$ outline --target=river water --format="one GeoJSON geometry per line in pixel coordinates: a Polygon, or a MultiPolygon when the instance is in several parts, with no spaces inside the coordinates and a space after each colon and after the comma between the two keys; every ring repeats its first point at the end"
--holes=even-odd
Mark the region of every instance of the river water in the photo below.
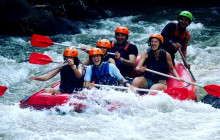
{"type": "MultiPolygon", "coordinates": [[[[0,140],[64,140],[68,139],[97,140],[97,139],[104,140],[165,140],[183,140],[187,139],[200,140],[216,140],[220,139],[220,111],[207,104],[203,103],[199,101],[207,94],[202,88],[197,87],[198,95],[198,102],[190,101],[179,101],[173,99],[162,92],[157,96],[146,96],[141,98],[136,96],[130,91],[126,93],[112,90],[107,90],[95,91],[101,102],[99,106],[93,101],[84,103],[90,106],[82,113],[71,112],[69,106],[65,106],[61,109],[67,115],[60,115],[54,109],[50,110],[38,111],[30,109],[19,109],[19,101],[25,97],[31,95],[35,92],[59,80],[59,76],[57,76],[46,82],[30,81],[11,88],[0,98],[0,140]],[[105,99],[123,103],[124,106],[111,112],[102,106],[102,101],[107,100],[105,99]]],[[[183,9],[177,9],[164,7],[159,11],[151,9],[140,12],[135,12],[125,16],[99,20],[80,24],[81,33],[73,35],[61,35],[49,36],[54,42],[77,46],[86,45],[93,48],[96,44],[97,40],[105,38],[110,40],[114,40],[114,31],[119,25],[127,26],[130,31],[129,41],[137,45],[140,54],[148,47],[147,43],[149,35],[153,33],[160,33],[164,26],[169,22],[176,21],[176,15],[183,9]]],[[[188,9],[194,14],[194,20],[188,28],[192,35],[187,52],[187,60],[196,79],[198,84],[205,85],[213,84],[220,85],[220,25],[220,7],[210,7],[206,8],[188,9]]],[[[30,37],[0,35],[0,85],[5,86],[9,86],[26,78],[32,74],[46,70],[56,66],[56,64],[40,65],[28,64],[28,58],[32,52],[37,52],[45,54],[49,56],[55,61],[61,61],[64,47],[55,45],[46,48],[32,47],[30,43],[30,37]]],[[[79,51],[80,60],[84,61],[87,56],[84,52],[79,51]]],[[[181,60],[179,55],[177,55],[177,60],[181,60]]]]}

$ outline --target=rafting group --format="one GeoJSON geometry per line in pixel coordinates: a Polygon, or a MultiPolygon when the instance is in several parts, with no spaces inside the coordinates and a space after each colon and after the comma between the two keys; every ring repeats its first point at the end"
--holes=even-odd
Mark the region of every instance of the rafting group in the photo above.
{"type": "MultiPolygon", "coordinates": [[[[120,25],[115,31],[115,40],[110,42],[108,39],[102,39],[98,40],[96,47],[89,49],[85,45],[79,48],[87,53],[88,53],[88,58],[83,62],[80,61],[78,57],[78,50],[74,47],[67,47],[63,53],[64,61],[59,64],[61,65],[67,62],[67,65],[54,70],[45,75],[37,76],[31,75],[30,79],[34,80],[45,81],[53,77],[59,73],[61,77],[59,89],[50,88],[46,88],[44,92],[55,93],[71,93],[82,90],[84,88],[94,88],[95,84],[120,86],[120,84],[126,87],[135,88],[133,87],[156,90],[164,90],[168,87],[166,81],[168,77],[160,75],[147,71],[148,69],[165,74],[171,73],[175,77],[179,78],[179,81],[184,82],[184,78],[180,77],[174,67],[175,63],[175,54],[178,50],[182,52],[184,60],[186,56],[187,45],[190,39],[190,33],[186,28],[189,26],[192,20],[192,14],[187,11],[182,11],[178,17],[178,23],[168,23],[162,31],[161,34],[157,33],[151,34],[148,39],[149,48],[145,50],[137,61],[138,53],[137,46],[128,41],[129,35],[129,28],[120,25]]],[[[189,68],[189,65],[185,66],[189,68]]]]}
{"type": "MultiPolygon", "coordinates": [[[[126,90],[130,89],[139,95],[156,95],[161,90],[175,99],[182,100],[192,100],[197,101],[197,94],[195,86],[201,87],[209,94],[204,99],[205,103],[213,104],[213,103],[218,105],[217,101],[220,101],[220,86],[212,84],[203,86],[195,82],[195,78],[190,70],[190,65],[186,61],[187,45],[191,37],[190,32],[186,29],[192,21],[192,14],[187,11],[182,11],[178,16],[178,23],[170,22],[164,27],[161,33],[153,33],[148,37],[148,45],[141,55],[138,55],[138,47],[128,41],[129,35],[129,28],[122,26],[117,27],[115,31],[115,40],[111,41],[104,39],[97,40],[96,47],[90,48],[86,46],[76,47],[69,45],[57,43],[53,42],[49,37],[41,35],[35,34],[31,37],[31,44],[32,46],[45,48],[54,45],[60,45],[66,47],[63,52],[63,61],[57,66],[48,70],[31,76],[21,81],[9,85],[8,87],[4,86],[0,86],[0,97],[9,89],[22,83],[31,80],[45,81],[50,79],[59,73],[61,78],[58,82],[52,84],[50,88],[48,87],[41,90],[28,97],[26,97],[20,101],[20,107],[25,108],[29,107],[41,110],[46,108],[47,109],[68,103],[72,97],[81,100],[87,99],[86,95],[83,90],[85,88],[90,89],[96,87],[98,88],[103,87],[126,90]],[[81,62],[78,56],[78,50],[81,50],[88,54],[88,58],[81,62]],[[178,51],[183,61],[183,64],[175,60],[175,55],[178,51]],[[213,97],[211,101],[207,100],[210,96],[213,97]]],[[[43,65],[55,62],[49,56],[35,52],[30,55],[29,63],[43,65]]],[[[81,112],[85,105],[77,102],[68,104],[74,106],[74,111],[81,112]]]]}

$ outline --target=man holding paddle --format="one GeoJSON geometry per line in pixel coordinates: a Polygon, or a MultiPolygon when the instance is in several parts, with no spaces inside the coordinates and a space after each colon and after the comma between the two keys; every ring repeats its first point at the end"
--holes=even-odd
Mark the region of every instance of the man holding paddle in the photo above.
{"type": "Polygon", "coordinates": [[[116,54],[115,55],[113,58],[115,60],[117,68],[120,70],[121,74],[125,77],[129,77],[133,78],[132,76],[132,72],[135,66],[136,60],[136,58],[138,54],[138,50],[136,46],[137,45],[131,44],[133,43],[128,42],[129,32],[128,28],[123,26],[119,26],[115,31],[115,39],[117,40],[112,41],[112,45],[111,52],[116,54]]]}
{"type": "MultiPolygon", "coordinates": [[[[174,58],[175,60],[175,53],[179,50],[182,55],[182,59],[186,59],[187,47],[188,43],[191,38],[191,36],[188,30],[186,29],[190,24],[192,20],[192,16],[193,17],[191,13],[187,11],[182,11],[179,15],[178,19],[178,23],[168,23],[164,28],[161,33],[161,34],[164,38],[163,48],[171,55],[172,59],[173,65],[175,65],[174,58]]],[[[185,67],[190,67],[190,65],[186,65],[186,63],[184,63],[185,67]]]]}

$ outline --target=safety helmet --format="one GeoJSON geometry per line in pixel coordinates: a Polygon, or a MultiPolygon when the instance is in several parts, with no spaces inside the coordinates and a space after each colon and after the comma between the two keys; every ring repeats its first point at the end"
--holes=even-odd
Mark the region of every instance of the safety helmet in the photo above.
{"type": "Polygon", "coordinates": [[[183,16],[189,18],[191,23],[193,15],[188,11],[182,11],[179,15],[179,16],[183,16]]]}
{"type": "Polygon", "coordinates": [[[109,40],[105,39],[102,39],[98,41],[96,47],[102,47],[106,48],[111,49],[111,44],[109,40]]]}
{"type": "Polygon", "coordinates": [[[128,36],[129,36],[129,32],[128,28],[123,26],[119,26],[117,29],[116,27],[115,34],[118,33],[123,33],[127,35],[128,36]]]}
{"type": "Polygon", "coordinates": [[[150,43],[151,38],[156,38],[160,40],[162,44],[164,41],[164,40],[163,36],[157,33],[153,33],[155,34],[150,35],[149,40],[150,43]]]}
{"type": "Polygon", "coordinates": [[[67,47],[64,51],[63,56],[66,57],[78,57],[78,50],[73,47],[67,47]]]}
{"type": "Polygon", "coordinates": [[[97,48],[93,48],[91,49],[90,49],[89,53],[89,57],[95,55],[99,55],[97,54],[103,55],[103,53],[101,49],[97,48]]]}

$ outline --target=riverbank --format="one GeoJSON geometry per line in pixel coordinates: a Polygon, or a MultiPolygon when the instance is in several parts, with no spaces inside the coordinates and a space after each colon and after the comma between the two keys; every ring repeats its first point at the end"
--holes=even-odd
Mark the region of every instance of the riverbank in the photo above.
{"type": "MultiPolygon", "coordinates": [[[[124,0],[118,1],[114,0],[110,1],[98,0],[62,0],[64,1],[56,0],[51,1],[49,0],[2,0],[0,7],[1,11],[0,16],[1,20],[2,20],[0,28],[0,34],[19,35],[25,35],[29,36],[35,33],[40,34],[46,35],[65,34],[73,34],[80,33],[79,27],[82,22],[91,22],[94,20],[132,14],[148,10],[146,14],[151,14],[151,12],[161,10],[161,7],[169,5],[171,7],[179,7],[187,8],[209,6],[216,6],[220,5],[220,2],[217,0],[212,0],[208,1],[204,0],[197,0],[191,1],[187,0],[181,3],[177,1],[167,0],[161,1],[157,1],[149,0],[145,1],[135,0],[137,1],[130,0],[126,1],[124,0]]],[[[156,17],[152,17],[155,19],[156,17]]]]}

